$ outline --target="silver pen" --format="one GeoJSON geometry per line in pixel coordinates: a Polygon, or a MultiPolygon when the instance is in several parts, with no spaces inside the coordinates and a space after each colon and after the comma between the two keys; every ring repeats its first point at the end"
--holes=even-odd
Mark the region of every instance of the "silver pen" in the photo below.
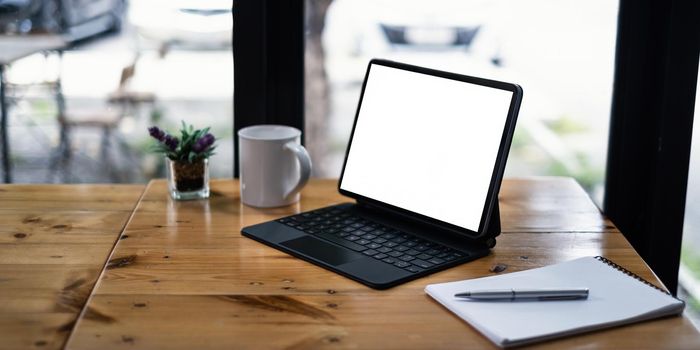
{"type": "Polygon", "coordinates": [[[553,300],[566,300],[587,299],[589,292],[588,288],[573,288],[571,289],[509,289],[487,290],[477,290],[464,292],[455,294],[454,297],[459,298],[464,298],[475,301],[522,300],[548,301],[553,300]]]}

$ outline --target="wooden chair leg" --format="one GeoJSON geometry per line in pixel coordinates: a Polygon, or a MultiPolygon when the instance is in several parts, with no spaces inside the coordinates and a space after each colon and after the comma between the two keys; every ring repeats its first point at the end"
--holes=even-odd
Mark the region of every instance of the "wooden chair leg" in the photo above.
{"type": "Polygon", "coordinates": [[[111,147],[112,129],[108,126],[103,128],[102,139],[100,148],[101,160],[105,170],[112,182],[118,182],[119,179],[118,168],[114,166],[113,162],[111,161],[111,157],[110,153],[111,147]]]}
{"type": "MultiPolygon", "coordinates": [[[[54,150],[50,158],[49,169],[47,176],[47,182],[53,182],[57,172],[63,174],[67,172],[68,165],[71,155],[69,132],[68,127],[62,124],[60,127],[59,145],[54,150]]],[[[66,180],[66,176],[64,175],[64,181],[66,180]]]]}

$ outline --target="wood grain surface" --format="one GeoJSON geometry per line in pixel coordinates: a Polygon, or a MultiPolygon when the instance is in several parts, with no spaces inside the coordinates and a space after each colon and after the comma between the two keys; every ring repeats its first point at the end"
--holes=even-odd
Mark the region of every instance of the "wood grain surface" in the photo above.
{"type": "Polygon", "coordinates": [[[0,185],[0,349],[59,349],[63,347],[114,245],[144,189],[143,185],[0,185]]]}
{"type": "MultiPolygon", "coordinates": [[[[241,227],[348,200],[338,195],[335,180],[314,180],[304,189],[300,203],[281,208],[257,209],[241,205],[237,181],[231,180],[212,181],[212,196],[209,200],[177,202],[168,198],[165,181],[159,180],[151,182],[111,256],[110,261],[68,343],[69,349],[214,349],[223,348],[246,349],[272,348],[293,349],[323,348],[334,349],[488,349],[494,346],[467,324],[444,309],[425,294],[423,289],[426,284],[492,275],[491,269],[496,263],[505,265],[504,273],[544,266],[583,256],[603,255],[660,286],[657,279],[619,231],[603,217],[581,188],[572,179],[564,178],[505,179],[500,198],[503,232],[490,256],[384,291],[377,291],[244,237],[240,233],[241,227]]],[[[532,347],[547,349],[575,348],[644,349],[700,349],[700,335],[685,317],[673,317],[539,344],[532,347]]]]}

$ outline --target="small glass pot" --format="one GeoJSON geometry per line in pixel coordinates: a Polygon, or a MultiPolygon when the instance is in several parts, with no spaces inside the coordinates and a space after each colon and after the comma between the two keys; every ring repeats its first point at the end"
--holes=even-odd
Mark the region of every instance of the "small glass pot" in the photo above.
{"type": "Polygon", "coordinates": [[[168,186],[171,197],[176,200],[204,199],[209,197],[210,192],[209,185],[209,180],[208,159],[203,159],[193,163],[189,163],[185,161],[173,161],[166,157],[166,162],[168,178],[168,186]]]}

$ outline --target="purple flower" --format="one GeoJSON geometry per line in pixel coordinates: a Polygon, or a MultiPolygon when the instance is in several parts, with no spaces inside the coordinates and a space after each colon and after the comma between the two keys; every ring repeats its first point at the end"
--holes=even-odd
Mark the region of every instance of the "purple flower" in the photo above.
{"type": "Polygon", "coordinates": [[[164,138],[163,142],[171,151],[175,151],[178,145],[179,141],[177,138],[170,135],[165,135],[164,138]]]}
{"type": "Polygon", "coordinates": [[[206,151],[215,141],[215,137],[211,134],[207,133],[196,141],[192,148],[194,152],[199,153],[206,151]]]}
{"type": "Polygon", "coordinates": [[[149,134],[154,138],[162,142],[164,141],[166,134],[165,132],[156,126],[151,126],[153,127],[148,128],[149,134]]]}

